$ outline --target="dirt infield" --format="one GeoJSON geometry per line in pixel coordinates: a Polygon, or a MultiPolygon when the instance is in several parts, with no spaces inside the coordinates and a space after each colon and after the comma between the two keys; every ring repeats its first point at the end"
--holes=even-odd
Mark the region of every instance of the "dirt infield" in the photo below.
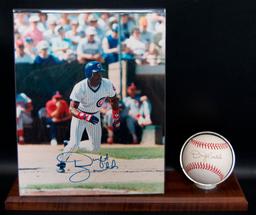
{"type": "MultiPolygon", "coordinates": [[[[75,191],[67,187],[59,189],[43,190],[38,191],[31,189],[30,185],[41,185],[72,184],[69,180],[70,176],[80,170],[71,163],[68,163],[66,167],[67,171],[61,174],[56,172],[57,155],[62,152],[63,146],[59,145],[58,146],[44,145],[33,145],[27,144],[25,145],[19,145],[18,147],[19,181],[21,190],[23,195],[43,195],[51,195],[79,194],[84,194],[82,189],[78,189],[75,191]],[[30,186],[30,190],[26,188],[30,186]]],[[[118,168],[111,169],[101,172],[92,172],[87,180],[82,182],[87,184],[92,183],[147,183],[161,183],[164,179],[164,158],[150,159],[135,159],[131,160],[111,158],[110,156],[109,160],[115,160],[118,168]]],[[[107,148],[124,148],[131,147],[126,145],[109,145],[103,144],[102,147],[107,148]]],[[[91,189],[87,194],[99,193],[108,194],[112,192],[108,191],[91,189]]],[[[98,158],[100,155],[85,153],[89,156],[94,159],[98,158]]],[[[112,193],[130,193],[126,190],[116,191],[112,193]]],[[[159,148],[164,146],[155,146],[159,148]]],[[[140,146],[133,146],[132,147],[142,147],[140,146]]]]}

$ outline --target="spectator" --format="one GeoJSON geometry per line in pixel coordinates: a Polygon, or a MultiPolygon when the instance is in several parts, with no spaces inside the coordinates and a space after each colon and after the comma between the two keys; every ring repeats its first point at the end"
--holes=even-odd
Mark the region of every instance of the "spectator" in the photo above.
{"type": "Polygon", "coordinates": [[[59,23],[57,23],[63,27],[65,32],[69,31],[70,30],[71,30],[69,15],[68,13],[65,13],[61,14],[61,16],[59,20],[59,23]]]}
{"type": "Polygon", "coordinates": [[[99,41],[102,41],[103,37],[104,39],[105,33],[99,26],[98,23],[98,17],[94,14],[90,14],[88,18],[88,20],[89,26],[94,27],[96,32],[96,36],[99,41]]]}
{"type": "Polygon", "coordinates": [[[81,31],[84,31],[89,25],[88,20],[88,16],[89,18],[90,13],[81,13],[83,14],[79,14],[78,19],[79,26],[78,29],[79,33],[81,31]]]}
{"type": "Polygon", "coordinates": [[[24,40],[25,52],[30,55],[34,62],[34,60],[37,54],[37,50],[35,46],[32,38],[28,37],[24,38],[24,40]]]}
{"type": "Polygon", "coordinates": [[[125,40],[124,42],[128,49],[129,48],[131,50],[135,57],[136,61],[137,64],[141,65],[146,63],[146,53],[147,51],[146,46],[142,41],[140,38],[140,32],[139,28],[134,28],[132,32],[132,35],[128,38],[130,39],[125,40]]]}
{"type": "Polygon", "coordinates": [[[69,62],[74,60],[75,59],[75,55],[70,46],[71,46],[72,43],[71,40],[65,37],[65,31],[63,27],[59,25],[55,27],[55,31],[56,35],[58,36],[51,40],[52,48],[52,50],[55,56],[61,61],[65,61],[69,62]]]}
{"type": "Polygon", "coordinates": [[[24,125],[29,125],[33,123],[33,119],[31,113],[33,109],[33,107],[32,100],[24,93],[20,93],[16,95],[16,120],[17,132],[18,144],[24,144],[24,125]]]}
{"type": "Polygon", "coordinates": [[[78,50],[77,49],[78,44],[81,38],[80,33],[78,30],[78,21],[76,20],[72,20],[71,23],[71,30],[67,32],[66,31],[65,37],[69,39],[71,42],[72,43],[71,48],[74,51],[78,50]]]}
{"type": "Polygon", "coordinates": [[[146,16],[147,21],[149,25],[148,26],[148,30],[151,32],[158,32],[159,30],[159,23],[161,26],[161,23],[165,22],[164,19],[165,21],[165,17],[160,14],[156,13],[148,13],[146,16]]]}
{"type": "Polygon", "coordinates": [[[117,25],[118,21],[118,20],[116,16],[115,15],[110,17],[109,16],[108,25],[108,31],[106,31],[105,35],[109,35],[107,34],[111,33],[111,29],[113,24],[116,23],[117,25]]]}
{"type": "Polygon", "coordinates": [[[57,36],[56,32],[55,34],[55,29],[57,25],[57,21],[56,17],[52,16],[51,15],[47,21],[48,28],[47,29],[44,33],[44,38],[49,41],[52,39],[56,38],[57,36]]]}
{"type": "Polygon", "coordinates": [[[106,64],[108,64],[113,63],[118,61],[118,55],[119,51],[118,44],[118,26],[115,22],[112,26],[111,31],[111,33],[104,38],[102,43],[103,53],[103,58],[106,64]]]}
{"type": "MultiPolygon", "coordinates": [[[[103,57],[104,61],[107,65],[118,61],[119,47],[118,25],[117,23],[113,23],[111,29],[111,33],[107,34],[105,38],[104,37],[102,45],[103,53],[103,57]]],[[[133,60],[133,54],[131,50],[122,42],[124,39],[125,38],[121,38],[121,43],[122,41],[121,48],[121,59],[124,60],[133,60]]]]}
{"type": "Polygon", "coordinates": [[[16,65],[18,63],[28,63],[32,64],[33,62],[33,60],[31,56],[24,51],[24,44],[22,40],[21,39],[16,41],[15,50],[15,61],[16,65]]]}
{"type": "Polygon", "coordinates": [[[51,100],[47,101],[46,105],[46,109],[47,117],[46,122],[50,127],[50,140],[51,138],[50,144],[53,145],[57,145],[57,127],[61,125],[67,126],[67,128],[69,127],[68,124],[71,118],[71,115],[69,110],[69,106],[62,96],[59,92],[56,92],[55,95],[53,95],[51,100]]]}
{"type": "Polygon", "coordinates": [[[14,41],[21,40],[23,40],[22,36],[16,29],[14,32],[14,41]]]}
{"type": "Polygon", "coordinates": [[[33,15],[29,18],[30,26],[28,30],[25,34],[24,37],[31,37],[33,40],[35,44],[36,46],[37,44],[37,43],[43,40],[43,35],[42,31],[39,30],[37,26],[37,25],[40,20],[39,16],[37,15],[33,15]]]}
{"type": "Polygon", "coordinates": [[[106,12],[102,12],[99,19],[98,20],[98,25],[101,30],[102,28],[102,31],[106,33],[106,32],[110,29],[108,28],[112,26],[110,25],[109,24],[110,13],[106,12]]]}
{"type": "Polygon", "coordinates": [[[159,41],[160,51],[160,63],[165,63],[165,58],[166,52],[165,54],[166,50],[165,51],[166,47],[165,34],[163,34],[163,36],[161,40],[159,41]]]}
{"type": "Polygon", "coordinates": [[[133,19],[127,14],[123,14],[121,17],[121,24],[122,34],[121,36],[126,39],[128,39],[131,35],[132,30],[133,30],[136,25],[133,19]]]}
{"type": "Polygon", "coordinates": [[[109,17],[109,28],[111,28],[112,24],[117,23],[118,23],[118,20],[116,15],[113,15],[109,17]]]}
{"type": "Polygon", "coordinates": [[[26,14],[24,13],[15,13],[14,16],[14,25],[15,23],[14,28],[15,30],[22,35],[24,35],[27,30],[29,26],[29,23],[27,19],[26,18],[26,14]]]}
{"type": "Polygon", "coordinates": [[[154,43],[161,46],[162,41],[161,40],[165,39],[165,17],[160,15],[161,14],[155,14],[155,22],[156,20],[155,24],[154,29],[155,34],[154,32],[154,37],[153,39],[154,43]]]}
{"type": "Polygon", "coordinates": [[[40,19],[38,24],[38,28],[41,32],[45,32],[48,28],[47,21],[48,17],[47,13],[39,13],[39,19],[40,19]]]}
{"type": "Polygon", "coordinates": [[[148,26],[148,23],[146,17],[142,16],[139,21],[140,35],[141,33],[140,37],[141,41],[145,44],[147,49],[149,48],[150,44],[151,44],[153,39],[153,35],[152,32],[151,32],[147,30],[148,26]]]}
{"type": "Polygon", "coordinates": [[[156,21],[155,27],[155,31],[158,32],[163,32],[165,28],[165,17],[160,14],[157,14],[156,17],[157,23],[156,21]]]}
{"type": "Polygon", "coordinates": [[[95,28],[93,27],[88,27],[86,30],[86,38],[82,39],[79,43],[77,49],[77,58],[79,63],[85,63],[91,61],[97,61],[102,62],[103,60],[101,56],[102,51],[101,50],[101,45],[99,41],[95,39],[96,33],[95,28]]]}
{"type": "Polygon", "coordinates": [[[149,45],[149,49],[147,53],[146,54],[146,62],[150,65],[152,66],[157,65],[161,63],[161,59],[160,52],[161,51],[159,47],[153,43],[152,43],[149,45]]]}
{"type": "MultiPolygon", "coordinates": [[[[83,31],[79,31],[78,34],[80,38],[79,37],[78,45],[80,41],[86,37],[85,32],[83,31]]],[[[77,48],[76,49],[77,51],[77,48]]]]}
{"type": "Polygon", "coordinates": [[[61,61],[52,55],[48,53],[49,45],[47,41],[43,40],[44,41],[39,42],[37,46],[38,54],[35,59],[34,62],[36,64],[46,65],[50,65],[59,64],[60,62],[61,61]]]}
{"type": "Polygon", "coordinates": [[[160,63],[165,63],[165,56],[166,40],[165,25],[165,17],[162,16],[161,19],[161,24],[158,29],[159,31],[158,33],[160,36],[158,43],[159,47],[160,47],[160,51],[161,61],[160,63]]]}
{"type": "Polygon", "coordinates": [[[138,126],[143,127],[152,124],[151,118],[150,116],[151,110],[151,106],[147,96],[141,96],[137,94],[137,89],[134,83],[132,83],[128,88],[127,90],[128,96],[123,99],[124,105],[127,110],[128,116],[127,114],[126,121],[128,129],[132,136],[133,141],[133,145],[134,144],[138,143],[138,138],[136,132],[136,127],[138,126]]]}

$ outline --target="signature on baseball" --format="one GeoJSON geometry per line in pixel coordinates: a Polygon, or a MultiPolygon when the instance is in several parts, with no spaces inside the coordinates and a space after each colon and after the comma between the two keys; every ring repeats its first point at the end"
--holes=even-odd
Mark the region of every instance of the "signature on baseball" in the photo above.
{"type": "Polygon", "coordinates": [[[202,159],[203,162],[207,162],[208,159],[215,159],[219,160],[222,159],[222,156],[219,152],[219,154],[211,152],[201,152],[197,150],[194,150],[190,153],[192,153],[192,157],[195,159],[202,159]]]}

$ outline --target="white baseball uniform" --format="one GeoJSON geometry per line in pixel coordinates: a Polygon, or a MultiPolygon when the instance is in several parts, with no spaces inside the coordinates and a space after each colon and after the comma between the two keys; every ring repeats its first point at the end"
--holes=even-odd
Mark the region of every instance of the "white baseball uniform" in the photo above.
{"type": "Polygon", "coordinates": [[[31,111],[29,112],[26,111],[26,106],[27,104],[32,102],[32,101],[25,93],[21,93],[16,96],[16,114],[17,126],[17,130],[23,129],[25,123],[26,124],[32,124],[33,120],[32,116],[31,115],[31,111]]]}
{"type": "Polygon", "coordinates": [[[62,159],[64,162],[68,157],[68,152],[72,152],[78,149],[85,151],[94,152],[99,150],[100,148],[102,132],[100,117],[100,113],[99,111],[104,102],[107,97],[114,97],[116,94],[115,89],[111,81],[107,79],[102,78],[100,85],[95,89],[89,86],[88,79],[84,79],[76,84],[71,92],[70,99],[74,101],[79,102],[78,110],[85,113],[92,114],[98,118],[99,122],[95,125],[85,120],[81,120],[73,116],[71,122],[70,135],[70,139],[67,146],[64,149],[64,156],[62,159]],[[90,140],[81,142],[80,143],[85,127],[87,132],[89,139],[90,140]]]}

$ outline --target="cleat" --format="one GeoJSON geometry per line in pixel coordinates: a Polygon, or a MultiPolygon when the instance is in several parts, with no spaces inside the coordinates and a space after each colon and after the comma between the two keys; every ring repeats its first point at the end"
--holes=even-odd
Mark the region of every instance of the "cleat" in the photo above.
{"type": "Polygon", "coordinates": [[[65,169],[63,168],[64,169],[58,168],[55,170],[59,173],[65,173],[65,169]]]}
{"type": "Polygon", "coordinates": [[[63,143],[65,148],[68,144],[68,140],[64,140],[63,143]]]}
{"type": "Polygon", "coordinates": [[[55,170],[59,173],[65,173],[65,171],[66,163],[62,161],[60,162],[55,166],[59,167],[55,170]]]}
{"type": "Polygon", "coordinates": [[[56,146],[58,144],[56,139],[54,137],[50,142],[50,143],[52,146],[56,146]]]}

